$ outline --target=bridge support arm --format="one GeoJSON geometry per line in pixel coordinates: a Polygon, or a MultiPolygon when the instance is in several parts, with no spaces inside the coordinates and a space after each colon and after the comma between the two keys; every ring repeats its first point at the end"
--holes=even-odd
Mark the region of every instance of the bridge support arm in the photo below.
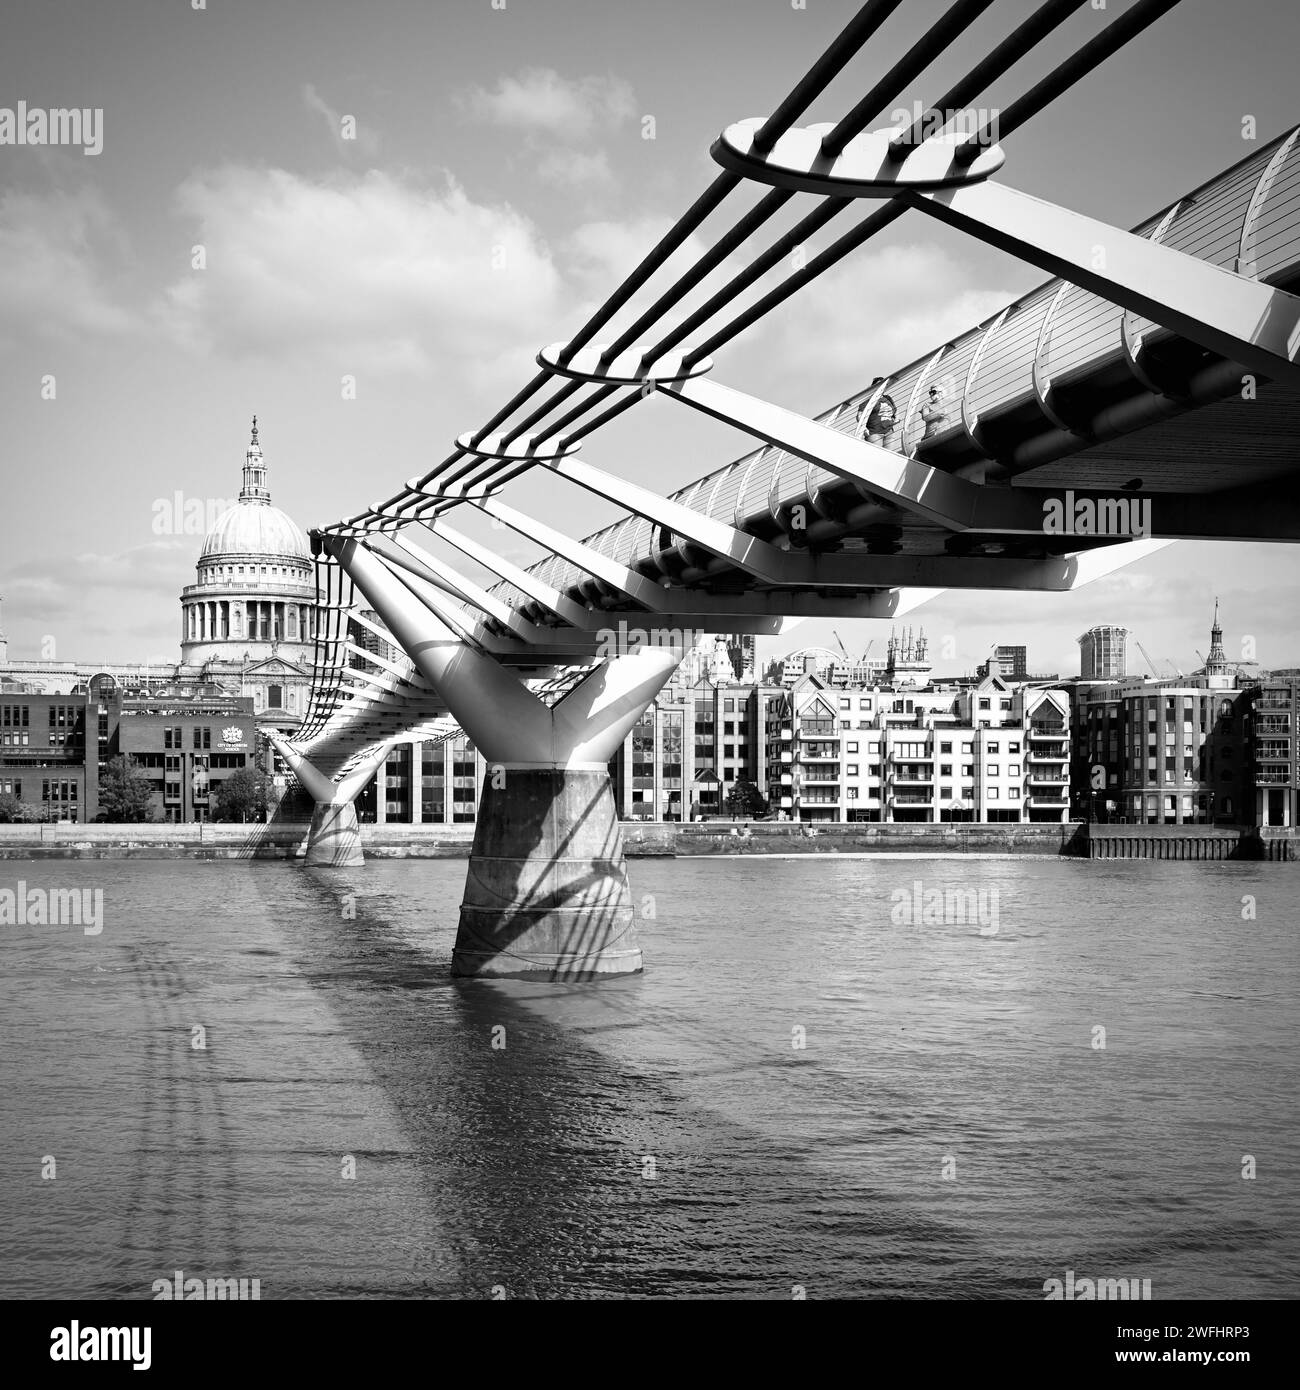
{"type": "Polygon", "coordinates": [[[339,563],[487,760],[452,968],[457,976],[519,976],[556,981],[640,971],[642,963],[608,763],[681,660],[692,633],[609,632],[608,656],[552,707],[544,703],[492,657],[450,639],[439,618],[367,548],[353,540],[330,539],[339,563]]]}
{"type": "Polygon", "coordinates": [[[1300,297],[1140,236],[1130,233],[990,180],[932,192],[902,191],[897,195],[907,205],[1150,319],[1266,377],[1300,386],[1300,297]]]}
{"type": "Polygon", "coordinates": [[[322,771],[278,733],[268,730],[269,740],[289,765],[315,804],[304,857],[307,864],[320,867],[357,867],[364,863],[355,804],[356,797],[373,776],[392,745],[392,740],[386,741],[364,756],[337,782],[322,771]]]}

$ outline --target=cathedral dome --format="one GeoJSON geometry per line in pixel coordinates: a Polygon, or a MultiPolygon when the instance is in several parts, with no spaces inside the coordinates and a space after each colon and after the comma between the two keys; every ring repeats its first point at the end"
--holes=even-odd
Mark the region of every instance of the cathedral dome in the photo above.
{"type": "Polygon", "coordinates": [[[222,558],[250,556],[288,558],[309,564],[311,556],[307,540],[302,530],[286,513],[270,504],[243,498],[219,517],[207,535],[199,558],[200,562],[222,558]]]}
{"type": "Polygon", "coordinates": [[[243,484],[237,502],[218,518],[207,535],[199,559],[200,569],[207,560],[252,556],[290,559],[310,566],[311,554],[305,534],[286,513],[271,504],[266,471],[259,444],[255,417],[243,472],[243,484]]]}
{"type": "Polygon", "coordinates": [[[273,506],[254,416],[252,438],[245,456],[242,485],[236,503],[223,511],[207,533],[197,565],[196,582],[182,589],[182,662],[197,667],[209,662],[232,663],[240,669],[240,681],[248,685],[249,671],[263,669],[275,677],[263,690],[269,709],[288,693],[282,675],[310,671],[316,634],[316,588],[313,560],[304,531],[283,511],[273,506]]]}

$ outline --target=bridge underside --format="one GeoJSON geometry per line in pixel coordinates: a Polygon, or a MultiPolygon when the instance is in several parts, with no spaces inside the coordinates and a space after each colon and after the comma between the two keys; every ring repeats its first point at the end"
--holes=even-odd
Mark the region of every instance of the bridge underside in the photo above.
{"type": "MultiPolygon", "coordinates": [[[[730,125],[712,147],[723,172],[571,340],[541,349],[538,376],[440,463],[388,499],[311,535],[328,608],[392,647],[386,656],[333,623],[305,750],[323,765],[299,774],[315,787],[323,858],[352,859],[346,810],[387,736],[446,709],[490,763],[454,956],[457,974],[580,978],[641,968],[606,764],[699,630],[777,635],[792,617],[896,617],[945,588],[1065,592],[1181,538],[1300,541],[1300,130],[1285,134],[1127,233],[994,180],[1006,157],[999,144],[942,130],[869,128],[988,5],[960,0],[833,126],[794,123],[893,10],[897,0],[870,0],[769,118],[730,125]],[[1057,276],[959,337],[809,420],[711,378],[716,350],[905,213],[932,217],[1057,276]],[[758,449],[666,497],[575,455],[586,435],[651,396],[731,424],[760,442],[758,449]],[[509,482],[537,467],[616,506],[621,519],[581,541],[506,502],[509,482]],[[733,191],[755,183],[768,189],[632,322],[610,327],[733,191]],[[818,205],[683,319],[685,302],[794,195],[813,193],[818,205]],[[449,523],[467,505],[539,546],[547,558],[523,568],[449,523]],[[842,212],[867,199],[876,209],[750,305],[747,293],[842,212]],[[447,561],[450,549],[493,576],[481,584],[447,561]],[[369,607],[343,601],[344,575],[369,607]]],[[[1175,0],[1138,0],[998,115],[1001,133],[1012,132],[1171,8],[1175,0]]],[[[926,113],[965,106],[1084,4],[1083,0],[1045,0],[926,113]]]]}

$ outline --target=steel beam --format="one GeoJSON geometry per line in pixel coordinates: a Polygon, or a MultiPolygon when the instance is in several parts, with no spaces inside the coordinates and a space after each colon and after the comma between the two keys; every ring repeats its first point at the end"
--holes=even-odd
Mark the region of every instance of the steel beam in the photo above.
{"type": "MultiPolygon", "coordinates": [[[[1123,511],[1149,504],[1149,535],[1172,539],[1296,540],[1300,517],[1295,488],[1266,487],[1205,494],[1153,493],[1139,494],[1092,488],[1067,489],[985,484],[942,471],[715,382],[697,379],[658,388],[666,395],[851,480],[875,496],[954,532],[973,532],[990,536],[1041,536],[1049,540],[1059,533],[1047,530],[1045,520],[1057,507],[1089,502],[1101,516],[1116,515],[1119,501],[1128,504],[1123,511]]],[[[1081,544],[1099,544],[1123,535],[1144,534],[1135,530],[1078,534],[1081,544]]],[[[951,587],[982,587],[953,580],[951,587]]],[[[787,497],[785,506],[799,500],[787,497]]]]}
{"type": "Polygon", "coordinates": [[[1042,268],[1127,309],[1139,312],[1185,337],[1264,376],[1300,386],[1300,297],[993,181],[986,181],[937,191],[899,190],[898,201],[1042,268]]]}

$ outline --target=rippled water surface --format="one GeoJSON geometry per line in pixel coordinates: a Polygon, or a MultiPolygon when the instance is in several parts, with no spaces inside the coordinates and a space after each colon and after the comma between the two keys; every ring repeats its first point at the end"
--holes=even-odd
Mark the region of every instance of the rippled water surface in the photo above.
{"type": "Polygon", "coordinates": [[[593,985],[453,982],[448,974],[465,861],[376,861],[355,872],[236,862],[5,862],[0,886],[103,888],[105,930],[1,925],[0,1054],[3,1114],[0,1142],[0,1296],[147,1296],[160,1277],[258,1277],[262,1297],[393,1296],[743,1296],[1041,1298],[1048,1277],[1149,1277],[1154,1297],[1296,1297],[1300,1290],[1297,992],[1300,872],[1291,866],[830,857],[631,861],[646,973],[593,985]],[[998,930],[896,922],[890,894],[936,888],[997,889],[998,930]]]}

